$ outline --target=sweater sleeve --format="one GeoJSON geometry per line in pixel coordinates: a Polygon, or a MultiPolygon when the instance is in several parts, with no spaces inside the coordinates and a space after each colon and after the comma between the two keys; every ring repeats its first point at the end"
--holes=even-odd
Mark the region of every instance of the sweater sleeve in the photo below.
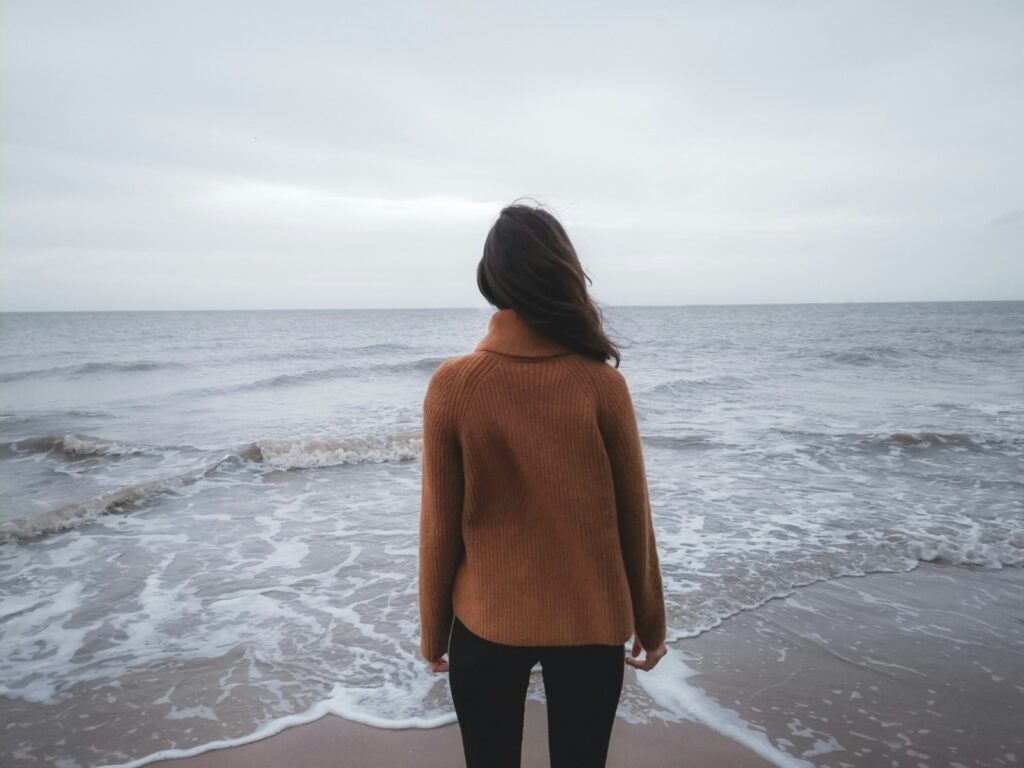
{"type": "Polygon", "coordinates": [[[666,639],[666,615],[661,574],[650,507],[649,496],[638,424],[627,382],[621,372],[612,368],[612,382],[605,394],[603,406],[602,431],[612,470],[617,504],[619,536],[631,595],[634,618],[634,631],[644,649],[654,650],[666,639]]]}
{"type": "Polygon", "coordinates": [[[453,417],[456,403],[450,367],[443,363],[431,377],[423,402],[423,434],[421,504],[419,527],[419,561],[418,574],[422,656],[428,660],[436,660],[447,652],[449,635],[454,616],[452,606],[452,592],[455,576],[464,552],[461,525],[464,486],[461,448],[453,417]]]}

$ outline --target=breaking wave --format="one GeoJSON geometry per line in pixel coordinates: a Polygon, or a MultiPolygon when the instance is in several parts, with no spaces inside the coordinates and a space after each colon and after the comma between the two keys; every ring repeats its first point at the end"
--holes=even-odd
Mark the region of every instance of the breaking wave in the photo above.
{"type": "Polygon", "coordinates": [[[119,441],[71,433],[63,435],[47,435],[30,437],[12,441],[0,443],[0,456],[4,457],[31,454],[43,454],[55,451],[71,456],[101,455],[120,456],[147,452],[152,449],[146,446],[133,445],[119,441]]]}
{"type": "Polygon", "coordinates": [[[230,455],[196,470],[164,478],[133,484],[85,501],[62,506],[44,513],[0,523],[0,542],[32,538],[69,529],[104,514],[120,511],[131,505],[158,494],[179,489],[198,482],[231,458],[230,455]]]}
{"type": "Polygon", "coordinates": [[[962,433],[925,431],[916,432],[904,431],[869,433],[838,433],[834,434],[783,429],[772,429],[777,433],[799,438],[808,445],[828,445],[851,448],[863,451],[890,451],[897,450],[918,451],[957,450],[971,452],[990,452],[1024,449],[1024,439],[962,433]]]}
{"type": "Polygon", "coordinates": [[[422,451],[422,432],[407,432],[377,437],[330,440],[264,440],[252,443],[241,451],[241,456],[247,460],[265,463],[277,469],[297,469],[336,466],[345,464],[372,463],[415,460],[422,451]]]}
{"type": "Polygon", "coordinates": [[[636,393],[645,397],[675,397],[689,393],[707,390],[720,390],[741,389],[750,386],[750,381],[741,377],[729,375],[706,377],[683,377],[660,383],[636,393]]]}
{"type": "MultiPolygon", "coordinates": [[[[32,516],[0,522],[0,542],[31,538],[68,529],[106,514],[120,512],[160,494],[179,490],[202,480],[226,465],[238,466],[246,462],[265,465],[272,470],[296,470],[356,464],[413,461],[422,453],[422,432],[402,432],[382,436],[358,437],[333,440],[271,439],[249,443],[236,450],[219,453],[215,459],[208,459],[196,468],[162,478],[130,484],[85,501],[69,504],[32,516]]],[[[41,436],[0,444],[0,453],[16,454],[43,453],[58,450],[70,455],[119,456],[152,452],[156,453],[177,450],[197,450],[182,446],[169,447],[140,446],[94,437],[68,434],[63,436],[41,436]]]]}

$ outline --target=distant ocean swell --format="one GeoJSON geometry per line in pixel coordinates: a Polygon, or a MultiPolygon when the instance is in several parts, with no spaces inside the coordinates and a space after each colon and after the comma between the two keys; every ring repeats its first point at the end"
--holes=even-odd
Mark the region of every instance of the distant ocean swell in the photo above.
{"type": "MultiPolygon", "coordinates": [[[[445,357],[427,357],[404,361],[376,363],[365,366],[353,365],[349,362],[323,369],[316,369],[271,377],[240,385],[189,390],[191,394],[206,392],[240,392],[284,385],[302,384],[312,381],[348,377],[355,377],[375,372],[400,374],[415,371],[432,371],[444,361],[445,357]]],[[[144,361],[124,363],[113,361],[105,361],[73,365],[67,365],[0,373],[0,383],[51,378],[69,379],[110,374],[134,373],[189,368],[187,364],[174,361],[144,361]]],[[[282,353],[278,352],[270,355],[257,355],[247,354],[239,361],[282,361],[291,358],[310,359],[318,356],[301,352],[282,353]]],[[[390,347],[399,345],[372,345],[380,349],[361,349],[362,354],[371,356],[388,352],[390,347]]]]}
{"type": "Polygon", "coordinates": [[[774,430],[780,434],[797,436],[808,442],[835,442],[855,450],[876,450],[915,449],[919,451],[932,450],[944,450],[978,452],[996,451],[1008,453],[1019,452],[1024,453],[1024,437],[1019,438],[924,431],[919,432],[857,433],[841,433],[831,434],[781,430],[774,430]]]}
{"type": "Polygon", "coordinates": [[[101,374],[143,372],[173,368],[187,368],[183,363],[148,361],[124,362],[105,361],[73,365],[56,366],[45,368],[0,373],[0,382],[10,382],[28,379],[35,379],[53,377],[62,377],[67,378],[92,376],[101,374]]]}
{"type": "MultiPolygon", "coordinates": [[[[808,450],[871,452],[889,452],[903,450],[917,454],[945,451],[975,453],[996,453],[1011,457],[1015,455],[1024,456],[1024,437],[970,435],[965,433],[923,432],[837,433],[811,432],[781,429],[772,429],[774,434],[797,439],[797,447],[808,450]]],[[[669,449],[706,449],[737,447],[737,443],[709,434],[696,433],[679,435],[643,435],[644,444],[669,449]]],[[[744,451],[756,452],[769,446],[745,445],[744,451]]]]}

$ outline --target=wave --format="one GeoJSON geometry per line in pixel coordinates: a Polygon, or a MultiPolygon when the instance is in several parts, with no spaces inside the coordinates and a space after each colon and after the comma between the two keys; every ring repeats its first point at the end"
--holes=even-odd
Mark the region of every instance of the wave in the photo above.
{"type": "Polygon", "coordinates": [[[326,359],[350,354],[371,356],[400,353],[414,352],[416,348],[408,345],[393,343],[379,343],[357,346],[334,348],[326,347],[314,349],[290,349],[266,351],[255,353],[244,353],[223,362],[235,364],[257,361],[276,361],[299,360],[326,359]]]}
{"type": "Polygon", "coordinates": [[[848,350],[836,351],[828,351],[820,353],[821,358],[844,365],[859,366],[872,365],[878,363],[902,360],[905,356],[904,352],[894,347],[886,346],[866,346],[848,350]]]}
{"type": "Polygon", "coordinates": [[[199,395],[223,395],[276,389],[347,378],[357,378],[371,372],[399,374],[433,372],[447,357],[426,357],[402,362],[377,364],[366,367],[354,366],[347,364],[325,368],[286,373],[237,384],[183,390],[176,393],[176,397],[193,397],[199,395]]]}
{"type": "MultiPolygon", "coordinates": [[[[222,394],[269,389],[364,375],[368,372],[401,373],[431,372],[449,357],[426,357],[390,363],[377,363],[366,367],[347,363],[320,369],[303,370],[281,374],[235,385],[191,389],[179,394],[222,394]]],[[[130,363],[110,362],[97,362],[0,373],[0,382],[7,382],[54,377],[76,377],[112,373],[139,372],[187,368],[185,364],[178,362],[139,361],[130,363]]],[[[373,344],[342,351],[373,355],[391,353],[413,349],[405,345],[393,344],[373,344]]],[[[262,360],[311,359],[318,355],[299,351],[285,351],[263,355],[241,357],[238,361],[262,360]]]]}
{"type": "MultiPolygon", "coordinates": [[[[252,442],[228,454],[247,461],[266,463],[280,469],[320,467],[348,464],[412,460],[422,453],[422,433],[417,430],[369,437],[328,440],[286,439],[269,439],[252,442]]],[[[169,451],[199,450],[193,446],[181,445],[149,446],[85,435],[68,433],[64,435],[42,435],[0,443],[0,456],[19,456],[29,454],[44,454],[56,450],[71,456],[103,455],[108,456],[122,456],[143,453],[163,453],[169,451]]]]}
{"type": "Polygon", "coordinates": [[[414,360],[395,363],[381,364],[371,366],[371,370],[393,372],[400,373],[410,371],[420,371],[431,372],[448,359],[447,357],[427,357],[414,360]]]}
{"type": "Polygon", "coordinates": [[[342,351],[351,352],[357,352],[365,354],[377,354],[384,353],[405,352],[414,350],[415,348],[408,345],[393,343],[377,343],[346,348],[342,351]]]}
{"type": "Polygon", "coordinates": [[[729,375],[719,375],[721,376],[699,377],[690,378],[686,377],[669,380],[639,391],[637,395],[648,397],[668,396],[672,397],[703,390],[715,390],[738,389],[749,387],[752,382],[741,377],[729,375]]]}
{"type": "Polygon", "coordinates": [[[891,451],[900,450],[913,452],[958,451],[982,453],[992,453],[1021,450],[1024,446],[1024,440],[1016,438],[975,435],[953,432],[934,432],[930,431],[914,432],[899,431],[886,434],[858,435],[842,435],[841,437],[853,438],[856,445],[862,449],[891,451]]]}
{"type": "Polygon", "coordinates": [[[814,445],[838,442],[846,443],[861,450],[889,451],[894,450],[926,451],[943,450],[957,450],[973,452],[990,452],[1024,447],[1024,440],[950,432],[923,431],[919,432],[901,431],[886,433],[838,433],[810,432],[797,430],[773,429],[776,433],[794,436],[814,445]]]}
{"type": "Polygon", "coordinates": [[[642,437],[644,443],[654,447],[683,450],[690,449],[697,449],[720,446],[720,444],[707,435],[693,434],[691,435],[670,436],[664,435],[646,435],[642,437]]]}
{"type": "Polygon", "coordinates": [[[982,444],[976,441],[966,434],[956,433],[923,432],[917,433],[895,432],[880,438],[873,438],[872,441],[885,446],[922,447],[941,447],[945,446],[978,449],[982,449],[982,444]]]}
{"type": "Polygon", "coordinates": [[[84,418],[93,419],[116,419],[121,418],[117,413],[106,411],[90,409],[70,409],[66,410],[44,411],[33,412],[29,411],[18,413],[0,413],[0,426],[9,429],[15,426],[20,426],[37,422],[50,423],[64,420],[84,418]]]}
{"type": "Polygon", "coordinates": [[[120,456],[146,452],[153,449],[147,446],[133,445],[119,441],[72,433],[61,435],[47,435],[30,437],[12,441],[0,443],[0,456],[13,456],[46,453],[56,450],[71,456],[97,455],[120,456]]]}
{"type": "MultiPolygon", "coordinates": [[[[83,502],[70,504],[30,517],[0,522],[0,542],[31,538],[68,529],[108,513],[123,511],[127,507],[144,501],[159,494],[180,489],[202,480],[225,465],[239,465],[247,462],[261,464],[276,470],[310,469],[352,464],[378,463],[415,460],[422,454],[422,433],[409,431],[370,437],[329,440],[269,439],[249,443],[236,450],[220,452],[217,458],[189,471],[163,478],[131,484],[83,502]]],[[[41,436],[0,444],[0,454],[46,453],[56,449],[74,455],[95,455],[118,456],[147,452],[165,452],[171,450],[197,450],[186,446],[142,446],[94,437],[70,434],[62,436],[41,436]]]]}
{"type": "Polygon", "coordinates": [[[63,506],[34,516],[7,521],[0,523],[0,542],[32,538],[69,529],[105,514],[118,511],[158,494],[179,489],[198,482],[226,462],[239,460],[237,456],[229,454],[198,469],[164,478],[142,482],[118,489],[87,501],[63,506]]]}
{"type": "Polygon", "coordinates": [[[998,541],[982,541],[976,537],[959,541],[948,536],[928,535],[921,533],[900,533],[891,535],[890,542],[902,545],[911,557],[919,561],[942,563],[963,566],[980,566],[995,569],[1011,566],[1024,566],[1024,531],[1018,531],[1010,534],[1006,540],[998,541]]]}
{"type": "Polygon", "coordinates": [[[939,402],[924,407],[944,412],[960,412],[981,413],[987,416],[1006,416],[1014,413],[1019,406],[1015,407],[1007,404],[984,403],[978,402],[971,403],[961,402],[939,402]]]}
{"type": "Polygon", "coordinates": [[[407,432],[374,437],[331,440],[304,440],[292,439],[264,440],[252,443],[240,452],[241,457],[251,461],[265,463],[277,469],[296,469],[326,467],[350,464],[375,463],[415,460],[422,452],[422,432],[407,432]]]}
{"type": "Polygon", "coordinates": [[[160,370],[172,368],[185,368],[183,363],[168,361],[148,361],[122,362],[106,361],[72,365],[57,366],[46,368],[0,373],[0,382],[8,382],[27,379],[44,378],[58,376],[72,377],[110,373],[137,372],[160,370]]]}
{"type": "Polygon", "coordinates": [[[286,373],[239,384],[189,390],[177,393],[190,395],[201,394],[225,394],[266,390],[349,377],[358,376],[359,370],[347,365],[341,365],[329,368],[308,370],[292,373],[286,373]]]}

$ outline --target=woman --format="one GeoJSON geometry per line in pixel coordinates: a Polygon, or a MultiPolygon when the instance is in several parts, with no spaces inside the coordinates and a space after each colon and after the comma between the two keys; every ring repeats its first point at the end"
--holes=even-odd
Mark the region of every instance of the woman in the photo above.
{"type": "Polygon", "coordinates": [[[421,652],[433,673],[447,672],[468,768],[520,766],[525,700],[532,667],[540,662],[546,698],[551,766],[604,766],[623,681],[624,663],[649,671],[666,652],[664,599],[637,421],[626,380],[618,370],[621,354],[602,330],[601,315],[587,293],[586,276],[563,226],[544,209],[515,204],[504,208],[487,236],[477,275],[479,290],[497,310],[490,317],[487,333],[472,352],[446,360],[434,371],[423,401],[423,442],[419,561],[421,652]],[[633,636],[632,652],[625,656],[623,645],[633,636]]]}

